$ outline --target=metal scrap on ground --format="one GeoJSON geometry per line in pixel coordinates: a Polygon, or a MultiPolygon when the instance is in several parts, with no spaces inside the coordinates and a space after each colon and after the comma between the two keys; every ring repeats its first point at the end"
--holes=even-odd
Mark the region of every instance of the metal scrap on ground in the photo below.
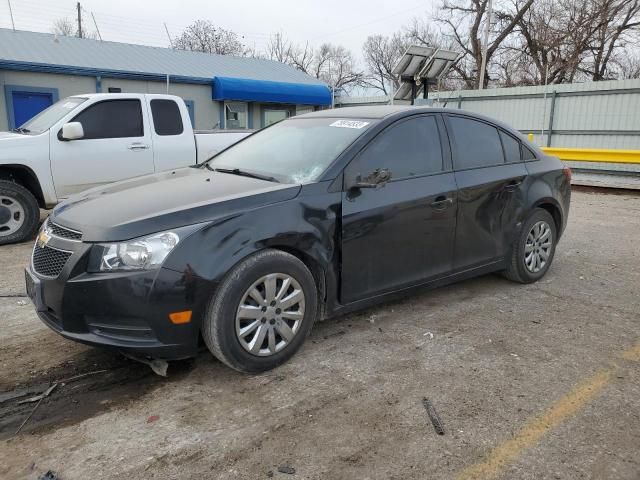
{"type": "Polygon", "coordinates": [[[442,422],[439,417],[433,405],[429,399],[425,397],[422,401],[423,405],[424,406],[437,434],[440,435],[444,435],[445,431],[442,422]]]}

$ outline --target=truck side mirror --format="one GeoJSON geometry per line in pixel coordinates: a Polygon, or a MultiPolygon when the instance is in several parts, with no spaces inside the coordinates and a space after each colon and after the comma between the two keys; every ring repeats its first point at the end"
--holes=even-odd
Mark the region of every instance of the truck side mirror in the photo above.
{"type": "Polygon", "coordinates": [[[80,139],[84,137],[84,132],[82,124],[79,122],[70,122],[63,125],[61,130],[60,139],[68,141],[80,139]]]}

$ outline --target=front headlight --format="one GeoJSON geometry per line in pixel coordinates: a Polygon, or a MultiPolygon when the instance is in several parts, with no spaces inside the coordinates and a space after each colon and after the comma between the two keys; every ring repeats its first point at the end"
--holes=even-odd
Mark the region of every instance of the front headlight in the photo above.
{"type": "Polygon", "coordinates": [[[89,271],[118,271],[147,270],[159,268],[171,252],[181,240],[194,231],[198,227],[194,225],[158,233],[124,242],[96,245],[90,263],[89,271]]]}

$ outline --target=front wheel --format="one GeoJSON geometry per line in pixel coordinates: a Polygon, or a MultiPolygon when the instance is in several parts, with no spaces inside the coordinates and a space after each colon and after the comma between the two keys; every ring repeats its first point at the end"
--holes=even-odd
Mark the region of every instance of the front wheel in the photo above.
{"type": "Polygon", "coordinates": [[[240,371],[253,373],[269,370],[287,361],[300,348],[311,329],[316,317],[318,298],[316,285],[312,274],[302,261],[290,254],[277,250],[264,250],[247,258],[229,272],[211,299],[203,320],[202,332],[205,343],[214,356],[232,368],[240,371]]]}
{"type": "Polygon", "coordinates": [[[513,281],[521,283],[532,283],[543,277],[551,265],[555,252],[557,237],[557,229],[553,218],[545,209],[536,208],[524,224],[520,234],[513,244],[508,262],[507,268],[504,273],[505,277],[513,281]]]}
{"type": "Polygon", "coordinates": [[[0,245],[20,242],[31,238],[36,232],[40,218],[40,213],[37,201],[33,195],[27,189],[20,185],[11,181],[4,180],[0,180],[0,245]]]}

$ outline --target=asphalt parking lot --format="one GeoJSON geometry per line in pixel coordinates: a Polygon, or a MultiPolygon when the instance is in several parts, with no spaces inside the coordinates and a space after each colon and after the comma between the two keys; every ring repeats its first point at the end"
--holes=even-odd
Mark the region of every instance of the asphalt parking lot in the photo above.
{"type": "Polygon", "coordinates": [[[170,365],[167,379],[154,375],[148,367],[113,354],[66,341],[41,324],[24,295],[22,266],[28,261],[31,243],[0,248],[0,478],[34,478],[51,469],[62,479],[273,478],[335,479],[575,479],[640,479],[640,199],[639,195],[578,191],[573,194],[569,224],[549,274],[537,284],[522,286],[491,275],[436,290],[317,325],[302,350],[287,364],[263,375],[242,375],[223,366],[204,351],[196,359],[170,365]],[[46,389],[50,382],[59,383],[16,436],[15,432],[37,403],[17,403],[46,389]],[[445,435],[435,433],[422,402],[427,396],[444,424],[445,435]]]}

